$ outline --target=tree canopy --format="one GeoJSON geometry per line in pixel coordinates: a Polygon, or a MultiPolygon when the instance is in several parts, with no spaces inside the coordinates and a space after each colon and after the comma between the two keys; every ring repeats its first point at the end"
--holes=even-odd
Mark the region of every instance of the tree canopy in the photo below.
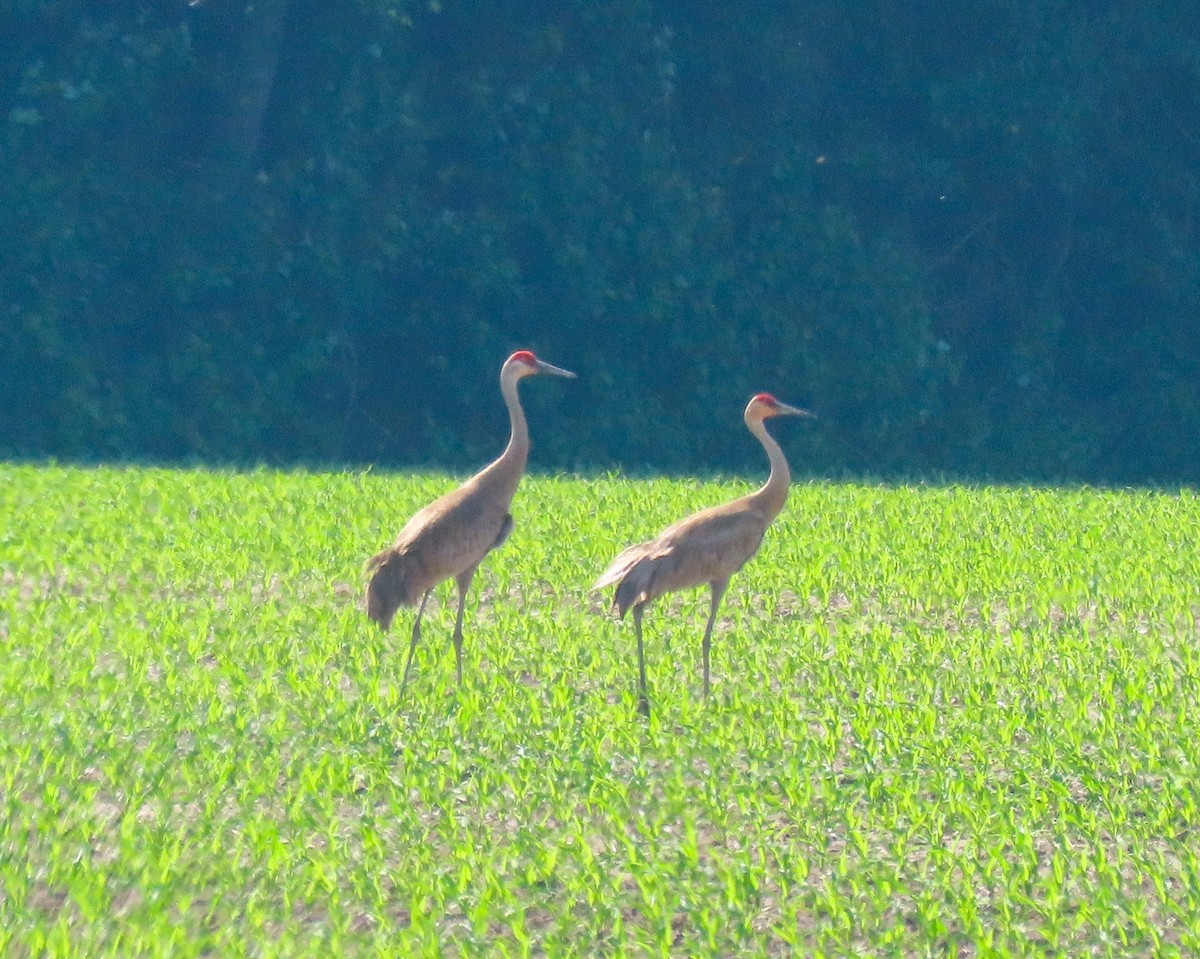
{"type": "Polygon", "coordinates": [[[813,471],[1188,484],[1200,477],[1200,247],[1200,8],[1190,3],[1099,5],[1055,0],[852,4],[626,0],[512,4],[491,0],[281,0],[136,3],[111,0],[16,0],[0,26],[0,455],[23,457],[464,465],[498,449],[504,421],[495,379],[506,352],[526,346],[582,374],[569,391],[526,390],[540,465],[560,468],[737,469],[758,459],[738,417],[748,395],[766,389],[821,415],[794,458],[813,471]]]}

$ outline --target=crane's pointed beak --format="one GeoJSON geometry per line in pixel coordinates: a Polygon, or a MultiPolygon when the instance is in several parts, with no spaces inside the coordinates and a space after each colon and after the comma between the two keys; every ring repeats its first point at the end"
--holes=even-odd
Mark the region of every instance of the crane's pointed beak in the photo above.
{"type": "Polygon", "coordinates": [[[809,418],[817,418],[815,414],[807,410],[779,402],[774,412],[778,415],[788,415],[799,416],[809,418]]]}
{"type": "Polygon", "coordinates": [[[546,373],[568,378],[578,378],[575,373],[548,363],[539,359],[537,369],[538,374],[546,373]]]}

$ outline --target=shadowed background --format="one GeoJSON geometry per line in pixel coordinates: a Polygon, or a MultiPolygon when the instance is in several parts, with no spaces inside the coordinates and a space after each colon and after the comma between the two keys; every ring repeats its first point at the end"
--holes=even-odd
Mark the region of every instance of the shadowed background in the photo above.
{"type": "Polygon", "coordinates": [[[537,469],[759,470],[761,454],[738,419],[749,394],[764,389],[818,412],[817,424],[781,439],[798,471],[1136,483],[1194,483],[1200,475],[1200,246],[1200,10],[1193,3],[1092,4],[1031,0],[909,3],[491,2],[484,0],[278,0],[133,3],[95,0],[17,0],[0,19],[0,451],[6,458],[472,466],[501,448],[506,426],[496,375],[507,352],[524,346],[581,374],[569,390],[526,389],[537,469]]]}

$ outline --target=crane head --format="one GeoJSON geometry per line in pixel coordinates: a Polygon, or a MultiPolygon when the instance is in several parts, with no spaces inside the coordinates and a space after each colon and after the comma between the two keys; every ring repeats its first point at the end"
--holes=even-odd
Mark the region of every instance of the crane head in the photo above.
{"type": "Polygon", "coordinates": [[[760,393],[752,397],[746,409],[745,414],[747,419],[754,417],[760,419],[781,415],[789,415],[815,418],[815,414],[803,409],[780,402],[771,393],[760,393]]]}
{"type": "Polygon", "coordinates": [[[502,369],[502,375],[514,375],[518,377],[540,374],[549,374],[571,378],[575,378],[576,374],[540,360],[534,353],[528,350],[520,350],[513,353],[505,363],[502,369]]]}

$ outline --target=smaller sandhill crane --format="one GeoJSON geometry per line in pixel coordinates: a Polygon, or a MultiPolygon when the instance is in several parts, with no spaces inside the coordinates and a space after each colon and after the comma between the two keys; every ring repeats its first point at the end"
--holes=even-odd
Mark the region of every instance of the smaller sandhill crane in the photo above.
{"type": "Polygon", "coordinates": [[[505,541],[514,527],[510,504],[526,465],[530,444],[527,423],[518,396],[518,381],[527,376],[546,373],[575,379],[575,374],[540,360],[528,350],[514,352],[503,365],[500,373],[501,392],[510,415],[511,433],[507,447],[497,459],[454,490],[417,512],[402,529],[394,545],[372,556],[366,567],[371,576],[366,595],[367,615],[386,632],[399,606],[418,605],[401,686],[405,686],[420,634],[421,617],[431,590],[445,579],[454,577],[459,594],[454,636],[458,685],[462,683],[462,629],[466,594],[482,558],[505,541]]]}
{"type": "Polygon", "coordinates": [[[780,402],[768,393],[755,394],[744,411],[744,420],[751,433],[761,442],[769,458],[770,473],[764,487],[728,503],[697,512],[667,528],[654,540],[629,547],[620,553],[592,587],[594,591],[617,583],[613,604],[622,618],[632,606],[637,645],[639,678],[639,711],[648,718],[650,710],[647,690],[641,622],[644,606],[666,593],[706,583],[711,587],[711,608],[702,642],[704,695],[710,690],[709,661],[712,632],[716,615],[732,575],[756,553],[768,526],[784,507],[790,482],[790,470],[781,448],[765,429],[764,420],[778,415],[815,416],[808,411],[780,402]]]}

